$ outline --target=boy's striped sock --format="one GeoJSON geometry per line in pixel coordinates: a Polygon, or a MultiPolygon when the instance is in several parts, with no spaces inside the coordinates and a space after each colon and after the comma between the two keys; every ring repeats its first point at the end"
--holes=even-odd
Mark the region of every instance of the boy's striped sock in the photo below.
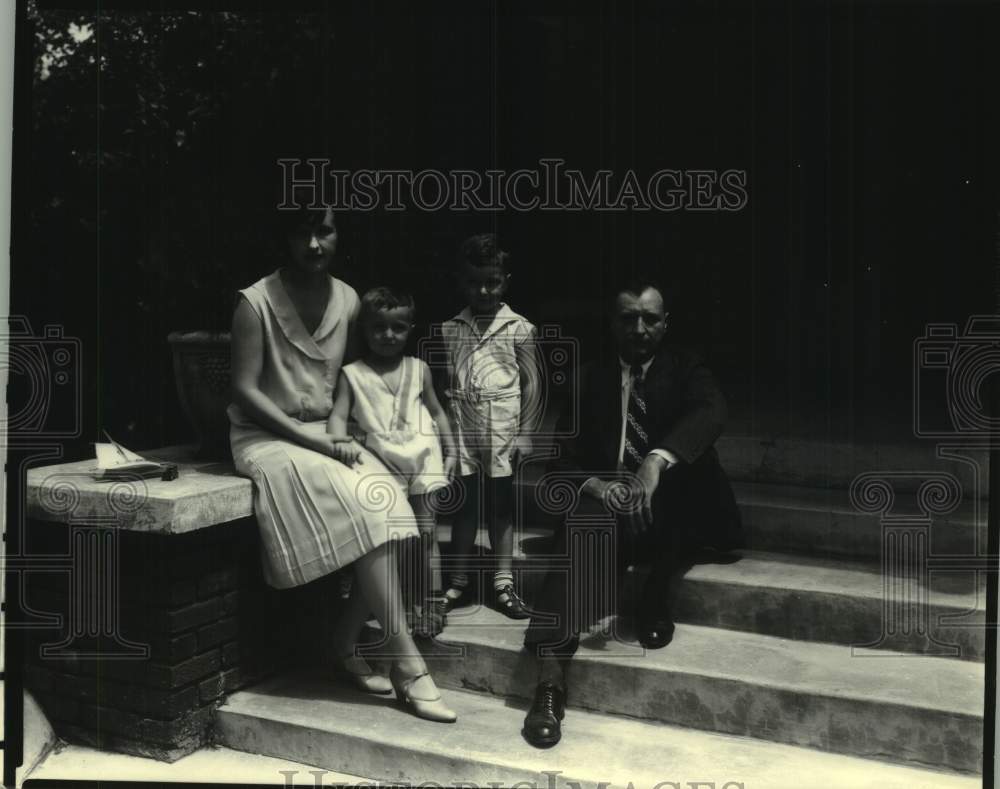
{"type": "Polygon", "coordinates": [[[499,571],[495,573],[494,580],[494,590],[499,591],[508,586],[513,586],[514,577],[512,571],[499,571]]]}
{"type": "Polygon", "coordinates": [[[450,588],[445,592],[445,596],[455,601],[462,596],[466,590],[469,584],[469,578],[467,573],[453,573],[450,579],[450,588]]]}

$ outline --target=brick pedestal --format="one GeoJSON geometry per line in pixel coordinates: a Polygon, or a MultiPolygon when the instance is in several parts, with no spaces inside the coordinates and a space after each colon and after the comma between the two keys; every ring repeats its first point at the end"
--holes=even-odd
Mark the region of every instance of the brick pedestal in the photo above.
{"type": "MultiPolygon", "coordinates": [[[[166,535],[120,531],[108,535],[117,545],[118,594],[111,593],[107,578],[92,577],[82,585],[69,569],[28,571],[23,602],[36,623],[55,613],[62,622],[28,632],[25,680],[61,737],[102,748],[173,761],[210,740],[213,711],[225,694],[291,664],[315,658],[318,652],[301,646],[318,643],[323,634],[315,622],[331,622],[339,602],[335,575],[298,590],[278,591],[267,586],[262,578],[256,522],[251,518],[183,534],[166,535]],[[107,606],[117,595],[117,612],[98,612],[94,606],[107,606]]],[[[69,556],[81,527],[35,521],[28,531],[32,555],[69,556]]]]}

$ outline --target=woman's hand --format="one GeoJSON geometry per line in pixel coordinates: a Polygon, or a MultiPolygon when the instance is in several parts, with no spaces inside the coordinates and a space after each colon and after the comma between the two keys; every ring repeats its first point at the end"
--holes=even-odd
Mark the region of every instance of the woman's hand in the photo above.
{"type": "Polygon", "coordinates": [[[360,461],[362,453],[361,446],[352,439],[348,442],[340,442],[335,445],[334,450],[334,457],[349,467],[354,465],[360,461]]]}
{"type": "Polygon", "coordinates": [[[353,466],[361,457],[361,448],[350,435],[338,436],[328,434],[322,434],[313,437],[308,448],[333,458],[349,466],[353,466]]]}

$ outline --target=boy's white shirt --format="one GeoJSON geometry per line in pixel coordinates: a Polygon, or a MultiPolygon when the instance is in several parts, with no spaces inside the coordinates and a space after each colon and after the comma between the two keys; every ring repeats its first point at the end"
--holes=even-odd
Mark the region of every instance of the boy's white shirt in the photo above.
{"type": "MultiPolygon", "coordinates": [[[[494,337],[503,329],[513,323],[523,324],[525,341],[529,340],[536,328],[528,319],[512,310],[506,303],[501,302],[499,309],[485,329],[480,332],[478,324],[469,307],[464,308],[458,315],[443,324],[442,331],[445,341],[460,342],[464,339],[475,340],[474,348],[471,353],[485,345],[488,340],[494,337]],[[469,331],[468,338],[455,333],[453,327],[465,325],[469,331]]],[[[454,359],[449,358],[449,373],[454,380],[458,377],[453,365],[454,359]]],[[[506,385],[512,390],[520,391],[520,384],[512,381],[506,385]]],[[[477,373],[473,372],[471,376],[473,383],[477,383],[477,373]]],[[[485,365],[486,369],[490,369],[492,365],[485,365]]]]}
{"type": "Polygon", "coordinates": [[[525,317],[513,311],[505,302],[501,302],[499,309],[486,329],[480,335],[479,324],[473,315],[471,309],[467,306],[451,320],[455,322],[462,322],[469,326],[480,338],[481,342],[494,334],[501,328],[512,322],[522,321],[533,327],[525,317]]]}
{"type": "Polygon", "coordinates": [[[469,415],[481,407],[488,407],[491,421],[490,440],[496,439],[496,446],[467,446],[460,416],[453,413],[453,429],[455,433],[461,473],[474,473],[477,459],[488,459],[491,476],[507,476],[512,473],[511,460],[506,449],[509,438],[518,431],[520,416],[519,400],[521,392],[520,370],[510,347],[532,342],[536,329],[528,319],[512,310],[506,303],[502,302],[491,320],[482,330],[468,306],[457,315],[442,324],[442,337],[448,349],[449,397],[451,407],[469,415]],[[482,405],[456,405],[470,395],[476,404],[483,398],[482,405]],[[507,346],[503,352],[499,352],[500,345],[507,346]]]}

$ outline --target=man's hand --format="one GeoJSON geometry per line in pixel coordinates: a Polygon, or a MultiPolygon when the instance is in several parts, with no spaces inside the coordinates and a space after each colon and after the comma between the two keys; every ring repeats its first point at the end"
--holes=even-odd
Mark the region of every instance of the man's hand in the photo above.
{"type": "Polygon", "coordinates": [[[668,460],[659,455],[651,452],[643,461],[636,473],[637,480],[640,487],[641,502],[640,511],[643,522],[648,527],[653,525],[652,504],[653,496],[659,484],[660,476],[669,466],[668,460]]]}
{"type": "Polygon", "coordinates": [[[591,477],[584,482],[580,489],[581,494],[589,496],[602,502],[606,502],[607,490],[611,484],[596,477],[591,477]]]}
{"type": "Polygon", "coordinates": [[[619,479],[608,481],[593,477],[585,482],[580,490],[581,494],[587,495],[600,501],[606,510],[617,515],[634,536],[640,536],[646,529],[646,525],[637,507],[641,500],[641,491],[637,485],[625,479],[619,479]]]}
{"type": "Polygon", "coordinates": [[[446,477],[449,481],[454,480],[458,470],[458,459],[456,455],[450,454],[452,455],[445,455],[443,459],[443,470],[446,477]]]}

